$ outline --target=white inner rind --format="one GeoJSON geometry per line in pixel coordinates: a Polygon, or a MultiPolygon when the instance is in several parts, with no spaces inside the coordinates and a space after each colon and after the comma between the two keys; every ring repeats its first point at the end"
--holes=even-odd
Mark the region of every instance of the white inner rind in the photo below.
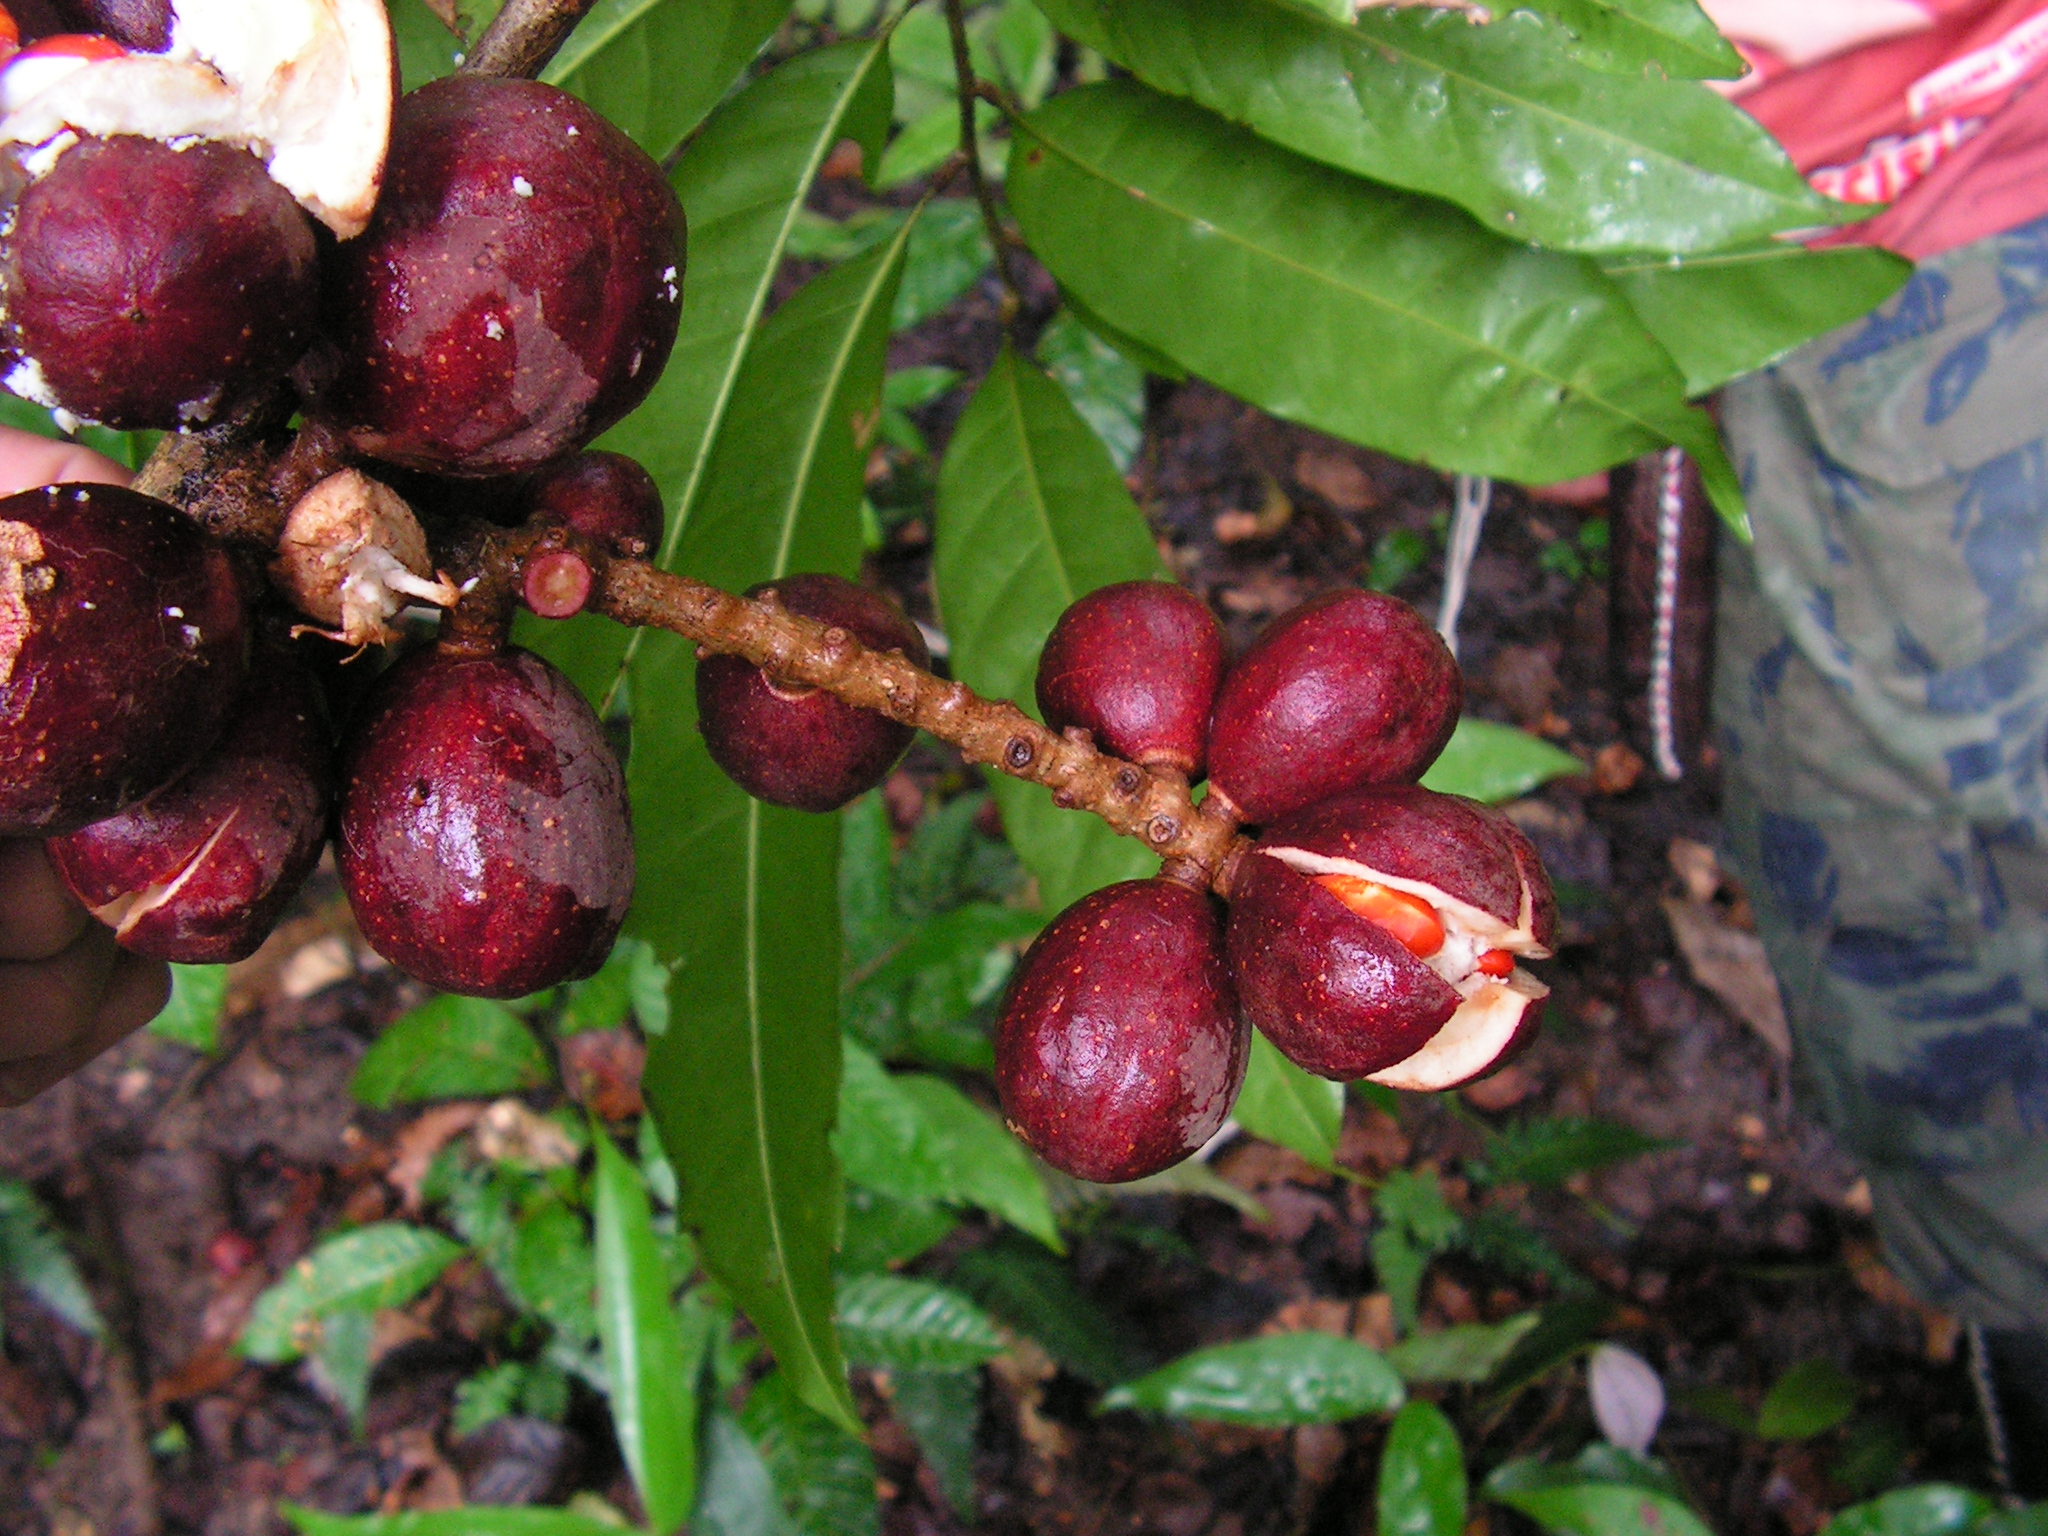
{"type": "Polygon", "coordinates": [[[1406,1091],[1434,1091],[1461,1083],[1487,1070],[1513,1042],[1528,1008],[1550,993],[1547,985],[1519,969],[1503,981],[1485,977],[1432,1038],[1418,1051],[1387,1069],[1368,1075],[1371,1082],[1406,1091]]]}
{"type": "Polygon", "coordinates": [[[117,939],[125,939],[144,918],[176,897],[185,885],[200,871],[239,815],[239,810],[230,812],[203,844],[170,879],[121,896],[92,910],[95,919],[114,928],[117,939]]]}
{"type": "MultiPolygon", "coordinates": [[[[362,232],[380,187],[392,108],[392,40],[381,0],[174,0],[171,42],[167,52],[88,61],[66,71],[30,58],[17,70],[0,71],[0,142],[37,146],[55,143],[67,130],[97,137],[139,135],[177,146],[183,141],[212,140],[240,145],[264,160],[272,177],[342,239],[362,232]]],[[[32,162],[42,171],[55,155],[32,162]]]]}

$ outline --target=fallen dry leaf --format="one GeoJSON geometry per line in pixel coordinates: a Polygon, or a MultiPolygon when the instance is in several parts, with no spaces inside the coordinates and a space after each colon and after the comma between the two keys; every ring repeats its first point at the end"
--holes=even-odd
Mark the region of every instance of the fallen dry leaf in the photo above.
{"type": "Polygon", "coordinates": [[[1727,926],[1712,904],[1666,898],[1660,901],[1676,941],[1696,981],[1745,1022],[1781,1057],[1789,1060],[1793,1049],[1781,996],[1761,939],[1727,926]]]}
{"type": "Polygon", "coordinates": [[[394,1159],[384,1178],[399,1193],[407,1213],[417,1213],[420,1206],[420,1188],[434,1159],[449,1142],[475,1125],[485,1112],[483,1104],[472,1102],[444,1104],[428,1110],[404,1127],[393,1139],[394,1159]]]}
{"type": "Polygon", "coordinates": [[[476,1146],[486,1159],[537,1169],[573,1166],[579,1154],[576,1144],[559,1124],[534,1112],[517,1099],[505,1098],[492,1103],[483,1113],[475,1129],[476,1146]]]}
{"type": "Polygon", "coordinates": [[[1270,477],[1262,477],[1264,492],[1263,505],[1256,511],[1231,510],[1217,515],[1212,526],[1218,542],[1227,545],[1272,537],[1282,531],[1292,519],[1294,506],[1282,487],[1270,477]]]}
{"type": "Polygon", "coordinates": [[[1711,901],[1721,889],[1723,876],[1716,851],[1709,845],[1684,837],[1673,837],[1667,848],[1667,861],[1685,889],[1688,899],[1695,903],[1703,904],[1711,901]]]}
{"type": "Polygon", "coordinates": [[[1611,796],[1622,795],[1633,789],[1640,781],[1647,765],[1642,757],[1624,742],[1615,741],[1600,749],[1595,758],[1593,773],[1595,789],[1601,794],[1611,796]]]}
{"type": "Polygon", "coordinates": [[[1339,512],[1354,513],[1366,511],[1378,504],[1377,490],[1369,474],[1355,459],[1341,452],[1304,448],[1295,457],[1292,475],[1298,484],[1319,496],[1339,512]]]}

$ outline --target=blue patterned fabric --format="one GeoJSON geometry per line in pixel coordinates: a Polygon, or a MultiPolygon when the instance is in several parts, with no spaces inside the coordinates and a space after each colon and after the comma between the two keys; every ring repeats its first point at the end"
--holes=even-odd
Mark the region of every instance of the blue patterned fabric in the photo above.
{"type": "Polygon", "coordinates": [[[1894,1265],[1931,1300],[1994,1327],[2048,1330],[2048,219],[1931,261],[1880,311],[1725,391],[1722,423],[1750,493],[1755,548],[1724,543],[1715,682],[1728,857],[1748,885],[1788,1005],[1810,1104],[1866,1163],[1894,1265]]]}

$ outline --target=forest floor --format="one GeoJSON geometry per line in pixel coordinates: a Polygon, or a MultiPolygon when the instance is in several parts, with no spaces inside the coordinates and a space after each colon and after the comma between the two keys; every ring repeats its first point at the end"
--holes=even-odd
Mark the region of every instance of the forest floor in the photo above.
{"type": "MultiPolygon", "coordinates": [[[[1905,1478],[1987,1484],[1986,1454],[1954,1322],[1919,1309],[1881,1266],[1859,1172],[1796,1106],[1788,1061],[1760,1028],[1698,981],[1673,939],[1672,910],[1742,933],[1741,899],[1712,875],[1716,807],[1710,772],[1667,786],[1623,751],[1609,660],[1607,591],[1586,510],[1498,488],[1460,630],[1470,711],[1545,733],[1590,765],[1514,806],[1562,891],[1567,926],[1542,1039],[1499,1076],[1445,1099],[1349,1104],[1334,1175],[1270,1144],[1239,1139],[1213,1155],[1216,1172],[1260,1203],[1263,1221],[1207,1198],[1148,1196],[1077,1236],[1071,1273],[1150,1359],[1265,1330],[1318,1327],[1384,1343],[1390,1314],[1371,1259],[1372,1183],[1397,1167],[1431,1172],[1452,1211],[1513,1217],[1606,1304],[1598,1331],[1655,1365],[1673,1400],[1656,1446],[1718,1532],[1808,1535],[1835,1509],[1905,1478]],[[1545,1189],[1475,1179],[1490,1126],[1543,1117],[1597,1117],[1669,1144],[1545,1189]],[[1820,1436],[1771,1440],[1734,1428],[1790,1366],[1826,1358],[1855,1383],[1855,1412],[1820,1436]]],[[[73,1330],[15,1286],[0,1291],[0,1532],[103,1536],[277,1533],[280,1499],[338,1511],[557,1500],[583,1489],[632,1505],[600,1402],[579,1393],[562,1423],[512,1417],[463,1438],[449,1424],[454,1391],[507,1328],[511,1307],[481,1266],[461,1261],[414,1304],[380,1318],[366,1425],[355,1435],[310,1367],[250,1364],[230,1349],[253,1298],[333,1226],[404,1212],[407,1170],[450,1132],[447,1106],[372,1112],[346,1092],[351,1071],[379,1030],[423,994],[362,947],[325,873],[272,944],[233,973],[221,1051],[207,1058],[145,1033],[27,1106],[0,1114],[0,1173],[27,1181],[54,1212],[110,1326],[101,1340],[73,1330]]],[[[1370,1531],[1381,1421],[1274,1432],[1099,1414],[1088,1383],[1042,1357],[997,1362],[974,1438],[977,1518],[956,1515],[875,1381],[859,1381],[882,1486],[884,1530],[1338,1536],[1370,1531]]],[[[1392,532],[1425,556],[1394,590],[1434,612],[1450,486],[1446,479],[1277,422],[1203,386],[1153,384],[1133,485],[1174,571],[1210,602],[1239,644],[1300,599],[1363,580],[1392,532]]],[[[1441,1392],[1476,1468],[1533,1450],[1572,1451],[1594,1437],[1582,1368],[1570,1364],[1502,1401],[1465,1386],[1441,1392]]],[[[1496,1319],[1558,1299],[1560,1281],[1459,1251],[1432,1261],[1421,1289],[1421,1330],[1496,1319]]],[[[985,368],[995,333],[986,292],[899,342],[895,362],[985,368]]],[[[930,620],[928,522],[896,520],[870,571],[930,620]]],[[[922,746],[886,791],[899,833],[961,772],[922,746]]],[[[918,416],[939,448],[964,389],[918,416]]],[[[994,1227],[968,1223],[949,1248],[1002,1241],[994,1227]]],[[[1496,1506],[1482,1506],[1493,1531],[1534,1529],[1496,1506]]]]}

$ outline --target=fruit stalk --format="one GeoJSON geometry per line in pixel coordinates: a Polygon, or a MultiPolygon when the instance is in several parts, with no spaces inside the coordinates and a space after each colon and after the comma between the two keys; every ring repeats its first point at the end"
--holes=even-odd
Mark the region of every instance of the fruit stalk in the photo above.
{"type": "Polygon", "coordinates": [[[592,7],[594,0],[509,0],[467,55],[460,68],[462,73],[508,78],[536,78],[581,19],[592,7]]]}
{"type": "Polygon", "coordinates": [[[1022,307],[1022,293],[1013,270],[1009,242],[981,162],[975,110],[980,84],[973,71],[965,22],[963,0],[946,0],[945,6],[952,56],[956,73],[956,93],[961,124],[960,152],[989,238],[1003,292],[1002,308],[1005,325],[1013,323],[1022,307]]]}

